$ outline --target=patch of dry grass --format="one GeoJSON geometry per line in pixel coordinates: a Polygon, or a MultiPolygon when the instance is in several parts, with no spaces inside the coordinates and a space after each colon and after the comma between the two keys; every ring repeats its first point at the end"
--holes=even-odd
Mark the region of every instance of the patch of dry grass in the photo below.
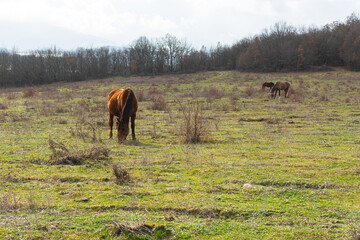
{"type": "Polygon", "coordinates": [[[167,229],[162,225],[158,226],[146,224],[142,224],[134,227],[128,226],[124,224],[114,224],[113,229],[113,236],[123,236],[129,239],[162,239],[167,238],[171,235],[171,231],[167,229]]]}
{"type": "Polygon", "coordinates": [[[52,153],[50,157],[50,164],[53,165],[65,164],[66,165],[79,165],[83,164],[87,161],[96,161],[108,159],[110,154],[110,150],[103,146],[94,146],[88,149],[84,150],[79,150],[71,151],[66,147],[64,143],[60,142],[56,142],[55,140],[49,139],[49,146],[52,153]]]}
{"type": "Polygon", "coordinates": [[[0,101],[0,110],[8,109],[8,104],[4,103],[1,103],[0,101]]]}
{"type": "Polygon", "coordinates": [[[23,97],[26,98],[30,98],[35,96],[36,92],[36,90],[32,88],[30,88],[23,91],[23,97]]]}
{"type": "Polygon", "coordinates": [[[200,103],[198,101],[194,101],[187,104],[180,104],[180,110],[182,114],[183,120],[182,124],[180,124],[179,133],[180,137],[182,138],[185,143],[198,143],[203,142],[209,140],[210,134],[210,124],[207,118],[206,120],[202,111],[200,103]]]}
{"type": "Polygon", "coordinates": [[[150,104],[148,107],[148,109],[153,110],[166,110],[168,105],[167,102],[163,96],[153,96],[150,104]]]}
{"type": "Polygon", "coordinates": [[[126,183],[130,181],[130,176],[129,172],[125,169],[122,168],[121,165],[117,164],[113,164],[112,168],[114,176],[115,176],[115,183],[121,185],[126,183]]]}

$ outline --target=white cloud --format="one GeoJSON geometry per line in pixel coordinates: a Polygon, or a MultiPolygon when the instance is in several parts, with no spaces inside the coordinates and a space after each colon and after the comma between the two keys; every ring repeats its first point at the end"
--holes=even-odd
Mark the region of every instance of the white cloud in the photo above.
{"type": "Polygon", "coordinates": [[[291,1],[286,1],[285,3],[292,11],[296,11],[299,7],[300,6],[300,2],[299,1],[289,0],[291,1]]]}
{"type": "MultiPolygon", "coordinates": [[[[210,44],[215,45],[218,41],[230,44],[237,40],[250,35],[260,33],[262,29],[270,27],[275,23],[282,20],[294,25],[310,25],[314,23],[318,26],[337,20],[343,20],[352,13],[354,8],[360,5],[358,0],[250,0],[177,0],[173,1],[163,0],[58,0],[0,0],[0,21],[22,23],[36,27],[43,24],[69,30],[69,32],[101,38],[120,44],[127,44],[142,36],[153,38],[163,37],[167,32],[179,37],[184,37],[196,46],[206,45],[210,44]]],[[[71,38],[71,34],[63,37],[71,38]]]]}
{"type": "Polygon", "coordinates": [[[140,20],[139,23],[141,26],[142,27],[148,31],[153,32],[153,31],[160,32],[163,34],[165,34],[170,31],[171,31],[177,27],[176,23],[159,15],[157,13],[156,15],[150,16],[140,16],[140,20]]]}

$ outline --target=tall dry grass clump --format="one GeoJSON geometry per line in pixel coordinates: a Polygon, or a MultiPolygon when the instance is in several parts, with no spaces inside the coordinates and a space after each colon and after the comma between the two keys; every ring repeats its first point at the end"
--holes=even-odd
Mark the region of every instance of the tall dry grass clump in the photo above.
{"type": "Polygon", "coordinates": [[[8,193],[6,193],[1,196],[0,197],[0,211],[6,212],[4,211],[10,211],[18,209],[22,207],[22,205],[19,200],[19,199],[16,195],[8,193]]]}
{"type": "Polygon", "coordinates": [[[102,142],[101,133],[101,127],[102,127],[100,122],[92,122],[82,119],[81,118],[80,122],[76,123],[76,126],[70,128],[70,135],[74,137],[78,137],[84,140],[88,139],[94,142],[102,142]]]}
{"type": "Polygon", "coordinates": [[[246,97],[250,97],[254,95],[256,92],[257,91],[254,87],[250,86],[251,87],[247,87],[244,91],[244,94],[246,97]]]}
{"type": "Polygon", "coordinates": [[[149,96],[158,95],[162,94],[162,91],[157,88],[158,87],[153,86],[148,90],[148,94],[149,96]]]}
{"type": "Polygon", "coordinates": [[[144,91],[142,90],[138,90],[136,93],[137,100],[140,102],[145,101],[146,101],[146,95],[144,91]]]}
{"type": "Polygon", "coordinates": [[[127,170],[122,168],[119,164],[113,164],[112,169],[113,169],[113,173],[115,177],[115,183],[121,185],[126,183],[130,181],[130,175],[128,171],[127,170]]]}
{"type": "Polygon", "coordinates": [[[158,110],[162,111],[167,109],[167,102],[164,97],[160,96],[154,96],[153,98],[152,96],[152,100],[148,108],[151,110],[158,110]]]}
{"type": "Polygon", "coordinates": [[[24,98],[28,98],[32,97],[36,94],[36,90],[32,88],[30,88],[23,91],[23,96],[24,98]]]}
{"type": "Polygon", "coordinates": [[[16,93],[12,92],[11,92],[7,94],[7,99],[9,100],[13,100],[18,98],[18,95],[16,93]]]}
{"type": "Polygon", "coordinates": [[[106,148],[106,147],[94,145],[94,146],[88,149],[71,151],[66,147],[64,143],[60,142],[56,142],[56,141],[50,138],[49,141],[49,147],[53,154],[50,157],[51,160],[50,165],[58,165],[62,164],[67,165],[79,165],[83,164],[87,161],[96,161],[101,160],[108,159],[110,153],[110,149],[106,148]]]}
{"type": "Polygon", "coordinates": [[[0,101],[0,110],[3,110],[8,109],[8,104],[4,103],[1,103],[0,101]]]}
{"type": "Polygon", "coordinates": [[[288,97],[292,100],[296,102],[303,102],[305,98],[305,91],[301,84],[299,87],[295,89],[294,87],[290,87],[288,93],[288,97]]]}
{"type": "Polygon", "coordinates": [[[212,88],[207,89],[209,88],[204,89],[204,90],[201,95],[202,96],[206,97],[207,98],[219,99],[225,96],[225,95],[224,91],[214,87],[210,87],[212,88]]]}
{"type": "Polygon", "coordinates": [[[180,107],[183,122],[180,125],[179,134],[185,143],[198,143],[209,140],[210,134],[210,124],[207,119],[206,120],[202,111],[200,103],[197,101],[193,101],[195,102],[190,102],[186,104],[181,104],[180,107]]]}

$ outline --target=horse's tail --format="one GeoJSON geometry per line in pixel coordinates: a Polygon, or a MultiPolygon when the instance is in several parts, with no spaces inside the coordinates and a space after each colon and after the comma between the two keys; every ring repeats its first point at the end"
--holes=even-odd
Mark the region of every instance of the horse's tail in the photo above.
{"type": "Polygon", "coordinates": [[[135,98],[134,95],[133,91],[129,88],[127,89],[129,92],[129,93],[126,100],[125,105],[123,109],[122,116],[120,121],[124,123],[128,123],[132,108],[134,99],[135,98]]]}

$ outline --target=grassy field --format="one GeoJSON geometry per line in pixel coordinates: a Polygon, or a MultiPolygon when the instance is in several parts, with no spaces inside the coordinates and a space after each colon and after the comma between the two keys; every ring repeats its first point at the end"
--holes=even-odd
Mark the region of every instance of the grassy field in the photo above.
{"type": "Polygon", "coordinates": [[[360,239],[360,74],[339,69],[331,72],[310,73],[254,74],[231,71],[149,77],[114,78],[74,83],[61,83],[30,88],[0,89],[0,239],[9,239],[172,239],[360,239]],[[111,89],[130,86],[139,98],[139,108],[136,121],[137,142],[128,140],[120,146],[115,139],[108,139],[106,100],[111,89]],[[260,89],[264,81],[290,81],[292,87],[289,98],[269,99],[269,93],[260,89]],[[186,130],[191,130],[196,115],[200,143],[186,143],[186,130]]]}

